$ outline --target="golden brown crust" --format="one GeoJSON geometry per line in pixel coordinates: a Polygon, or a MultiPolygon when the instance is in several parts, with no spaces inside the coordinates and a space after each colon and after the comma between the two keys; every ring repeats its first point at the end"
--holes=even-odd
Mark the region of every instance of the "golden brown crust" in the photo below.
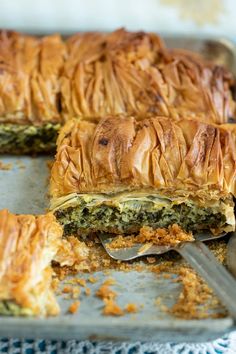
{"type": "Polygon", "coordinates": [[[8,31],[0,31],[0,38],[0,122],[8,123],[27,124],[31,123],[40,124],[48,122],[61,122],[60,109],[58,102],[60,92],[59,77],[63,66],[65,51],[65,45],[59,35],[46,36],[42,38],[38,38],[8,31]]]}
{"type": "Polygon", "coordinates": [[[112,33],[102,35],[97,33],[83,34],[78,34],[70,38],[67,42],[68,56],[62,76],[62,103],[64,119],[81,116],[86,117],[95,117],[110,114],[127,114],[142,117],[151,114],[166,116],[175,118],[192,117],[206,121],[220,123],[226,122],[229,117],[233,117],[235,108],[230,89],[233,83],[233,77],[223,68],[205,61],[199,56],[193,53],[177,50],[167,50],[157,35],[140,32],[136,33],[131,33],[121,29],[112,33]]]}
{"type": "Polygon", "coordinates": [[[56,222],[55,217],[51,214],[36,217],[32,215],[14,215],[5,209],[0,212],[0,301],[6,300],[13,301],[22,308],[27,308],[35,315],[54,315],[59,312],[59,308],[52,292],[51,285],[52,270],[50,266],[50,262],[56,253],[61,241],[62,229],[60,225],[56,222]]]}
{"type": "Polygon", "coordinates": [[[0,31],[0,122],[11,122],[19,124],[41,124],[47,122],[59,122],[75,117],[101,117],[108,114],[121,114],[134,115],[140,119],[149,115],[160,115],[179,119],[183,117],[218,123],[226,123],[228,118],[235,116],[235,106],[230,89],[234,82],[232,75],[221,67],[205,61],[194,53],[187,53],[183,51],[166,49],[160,38],[156,34],[140,32],[132,33],[121,29],[114,32],[105,34],[95,32],[77,34],[64,40],[57,34],[40,38],[7,31],[0,31]]]}
{"type": "Polygon", "coordinates": [[[51,196],[54,198],[72,193],[88,193],[92,192],[107,193],[134,190],[151,189],[160,193],[200,193],[210,199],[210,193],[220,193],[224,195],[231,193],[236,196],[235,174],[236,170],[236,136],[232,131],[195,120],[183,119],[175,122],[171,119],[163,117],[154,117],[141,121],[137,121],[132,117],[113,117],[109,116],[99,121],[99,123],[83,120],[79,121],[75,119],[68,122],[61,131],[58,140],[58,148],[55,162],[51,172],[51,196]]]}

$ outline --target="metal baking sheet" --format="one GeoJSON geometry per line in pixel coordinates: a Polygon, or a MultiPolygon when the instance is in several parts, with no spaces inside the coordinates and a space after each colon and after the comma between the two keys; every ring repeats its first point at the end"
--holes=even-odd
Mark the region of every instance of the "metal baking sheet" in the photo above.
{"type": "Polygon", "coordinates": [[[212,61],[219,65],[223,65],[236,76],[236,48],[235,43],[228,39],[224,38],[217,39],[215,38],[204,38],[176,37],[164,36],[165,44],[166,42],[167,47],[172,48],[180,48],[192,51],[199,53],[208,60],[212,61]]]}
{"type": "MultiPolygon", "coordinates": [[[[106,317],[101,314],[102,302],[93,295],[107,276],[102,272],[98,272],[93,275],[99,279],[97,283],[90,285],[92,296],[81,296],[81,307],[78,313],[72,316],[66,313],[69,305],[68,301],[59,296],[58,300],[62,309],[61,315],[54,318],[20,318],[0,317],[0,336],[14,337],[56,339],[77,339],[129,341],[143,340],[165,342],[169,341],[176,342],[183,342],[209,341],[221,336],[228,332],[236,329],[231,318],[196,320],[185,320],[177,319],[163,312],[154,303],[155,298],[171,294],[171,297],[166,296],[165,305],[170,306],[176,302],[181,289],[181,285],[163,277],[148,272],[140,273],[134,271],[126,273],[119,271],[112,271],[110,275],[117,280],[117,284],[112,287],[119,293],[118,302],[122,307],[130,301],[144,305],[143,309],[135,315],[126,315],[118,318],[106,317]]],[[[1,193],[0,204],[0,209],[6,208],[15,213],[32,213],[39,214],[44,212],[48,204],[47,194],[48,172],[47,162],[50,157],[26,157],[0,156],[0,162],[12,164],[10,170],[0,170],[0,189],[1,193]]],[[[172,47],[180,47],[201,52],[206,58],[212,58],[217,62],[223,64],[235,73],[235,49],[231,42],[224,40],[218,41],[214,40],[175,38],[168,37],[167,44],[172,47]]],[[[87,279],[89,275],[84,274],[79,277],[87,279]]]]}
{"type": "MultiPolygon", "coordinates": [[[[204,341],[216,338],[233,329],[233,324],[230,318],[207,320],[179,320],[168,315],[155,305],[155,299],[159,297],[166,298],[165,305],[170,306],[176,302],[181,288],[180,284],[161,276],[148,272],[141,273],[134,271],[129,272],[113,271],[110,275],[117,280],[117,284],[112,287],[119,294],[117,303],[123,307],[130,302],[145,306],[137,314],[124,316],[119,318],[106,317],[101,314],[103,303],[93,295],[107,276],[102,272],[97,272],[93,275],[99,280],[96,284],[87,284],[91,290],[91,296],[82,295],[80,311],[73,316],[67,313],[70,302],[62,297],[58,298],[62,311],[59,317],[43,319],[33,318],[18,318],[2,317],[0,321],[0,336],[33,338],[110,340],[127,341],[135,340],[168,341],[204,341]]],[[[0,188],[1,192],[0,209],[7,208],[16,213],[43,213],[48,204],[47,194],[48,176],[48,170],[47,163],[50,157],[39,157],[35,158],[25,157],[1,157],[0,161],[5,164],[11,164],[11,170],[0,170],[0,188]]],[[[80,278],[88,279],[89,275],[82,274],[80,278]]]]}

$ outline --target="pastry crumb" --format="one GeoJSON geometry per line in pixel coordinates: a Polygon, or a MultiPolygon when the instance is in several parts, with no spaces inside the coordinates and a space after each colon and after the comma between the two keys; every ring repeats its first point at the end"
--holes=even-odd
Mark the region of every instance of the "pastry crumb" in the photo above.
{"type": "Polygon", "coordinates": [[[91,289],[87,287],[85,289],[85,293],[88,297],[91,293],[91,289]]]}
{"type": "Polygon", "coordinates": [[[161,276],[165,279],[171,279],[172,277],[172,275],[168,273],[165,273],[161,276]]]}
{"type": "Polygon", "coordinates": [[[112,316],[120,316],[124,315],[124,313],[123,311],[114,300],[115,299],[110,298],[106,298],[103,300],[105,304],[103,311],[103,314],[107,316],[109,315],[112,316]]]}
{"type": "MultiPolygon", "coordinates": [[[[175,246],[182,242],[190,241],[194,241],[192,233],[188,233],[182,230],[181,227],[176,224],[174,224],[166,228],[159,228],[154,230],[153,228],[147,226],[143,226],[140,230],[138,235],[133,235],[127,236],[119,235],[115,237],[107,247],[110,249],[116,249],[132,247],[133,245],[138,243],[143,244],[139,251],[140,254],[144,253],[153,245],[166,246],[164,245],[175,246]]],[[[148,257],[151,264],[155,262],[155,257],[148,257]]]]}
{"type": "Polygon", "coordinates": [[[115,301],[117,297],[117,293],[110,289],[109,285],[113,285],[115,283],[113,278],[108,278],[108,279],[104,281],[104,282],[96,292],[96,296],[102,299],[104,303],[103,314],[105,315],[118,316],[122,316],[125,312],[119,307],[115,301]]]}
{"type": "Polygon", "coordinates": [[[108,286],[112,285],[115,285],[116,284],[116,280],[114,278],[110,277],[111,278],[106,279],[103,284],[106,285],[110,285],[108,286]]]}
{"type": "Polygon", "coordinates": [[[76,301],[74,302],[69,306],[68,311],[69,313],[74,314],[77,312],[78,312],[78,310],[80,306],[80,301],[76,301]]]}
{"type": "Polygon", "coordinates": [[[0,170],[7,171],[12,169],[13,167],[11,163],[3,163],[1,160],[0,162],[0,170]]]}
{"type": "Polygon", "coordinates": [[[76,279],[77,284],[78,284],[83,287],[87,286],[86,285],[86,280],[85,279],[77,278],[76,279]]]}
{"type": "Polygon", "coordinates": [[[138,307],[137,305],[133,303],[130,303],[126,305],[125,310],[127,313],[137,313],[138,311],[138,307]]]}
{"type": "Polygon", "coordinates": [[[62,293],[71,293],[72,291],[72,287],[70,286],[66,286],[62,289],[62,293]]]}
{"type": "Polygon", "coordinates": [[[96,295],[98,297],[102,299],[106,299],[107,298],[112,299],[116,298],[117,294],[117,293],[110,289],[108,285],[104,284],[102,284],[100,288],[97,290],[96,295]]]}
{"type": "Polygon", "coordinates": [[[78,287],[74,286],[72,290],[72,297],[73,299],[77,299],[79,296],[81,292],[80,288],[77,286],[78,287]]]}
{"type": "MultiPolygon", "coordinates": [[[[209,318],[209,309],[216,307],[220,304],[219,303],[218,299],[214,297],[212,290],[204,283],[203,279],[196,274],[194,270],[186,267],[180,267],[179,272],[179,276],[178,280],[183,286],[182,290],[177,301],[174,306],[168,311],[176,317],[187,319],[194,319],[209,318]],[[206,306],[202,306],[203,303],[206,306]]],[[[219,313],[216,316],[216,314],[212,317],[222,317],[223,314],[219,313]]]]}
{"type": "Polygon", "coordinates": [[[97,279],[94,277],[92,276],[91,275],[88,279],[89,282],[93,283],[93,284],[97,282],[97,279]]]}
{"type": "Polygon", "coordinates": [[[156,262],[156,258],[152,256],[153,257],[148,256],[147,258],[147,262],[150,264],[152,264],[156,262]]]}

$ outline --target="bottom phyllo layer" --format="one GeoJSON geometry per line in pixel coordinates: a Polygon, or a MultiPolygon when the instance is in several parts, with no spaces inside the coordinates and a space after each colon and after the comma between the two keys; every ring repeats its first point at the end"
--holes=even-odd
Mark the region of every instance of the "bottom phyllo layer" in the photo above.
{"type": "Polygon", "coordinates": [[[149,226],[153,228],[164,228],[176,223],[185,230],[196,232],[202,230],[211,230],[212,234],[217,234],[223,231],[231,231],[235,228],[234,205],[231,197],[217,200],[205,202],[192,198],[173,198],[152,194],[135,194],[135,192],[128,194],[113,195],[97,194],[74,194],[64,197],[59,198],[51,204],[57,218],[64,228],[64,233],[68,235],[73,234],[86,234],[90,232],[102,231],[113,233],[131,233],[138,232],[142,226],[149,226]]]}
{"type": "Polygon", "coordinates": [[[59,129],[60,129],[60,124],[47,123],[43,125],[39,126],[27,125],[9,124],[5,124],[1,123],[0,126],[0,153],[12,153],[16,154],[23,153],[39,153],[50,152],[55,151],[56,141],[59,129]]]}

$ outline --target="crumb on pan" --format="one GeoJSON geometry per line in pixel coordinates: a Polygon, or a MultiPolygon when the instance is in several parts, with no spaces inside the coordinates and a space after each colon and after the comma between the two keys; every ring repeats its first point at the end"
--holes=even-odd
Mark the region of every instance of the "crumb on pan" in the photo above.
{"type": "Polygon", "coordinates": [[[152,256],[147,256],[147,258],[146,258],[148,263],[151,264],[152,264],[156,262],[156,257],[152,256]]]}
{"type": "MultiPolygon", "coordinates": [[[[176,317],[187,319],[196,319],[205,318],[209,317],[209,309],[219,306],[219,300],[214,296],[212,291],[198,275],[192,269],[185,267],[180,267],[178,275],[183,288],[179,296],[177,301],[174,306],[168,311],[176,317]]],[[[222,317],[223,313],[213,314],[213,317],[222,317]]]]}
{"type": "Polygon", "coordinates": [[[71,287],[73,286],[65,286],[62,290],[63,293],[71,293],[73,288],[71,287]]]}
{"type": "Polygon", "coordinates": [[[104,282],[103,284],[108,286],[113,285],[117,284],[116,283],[116,280],[114,278],[110,277],[111,278],[107,278],[104,282]]]}
{"type": "Polygon", "coordinates": [[[104,303],[103,314],[107,316],[109,315],[114,316],[120,316],[124,315],[124,311],[119,307],[115,300],[117,297],[117,293],[110,289],[109,285],[113,285],[115,283],[113,278],[108,279],[104,281],[104,282],[96,292],[96,296],[102,299],[104,303]]]}
{"type": "Polygon", "coordinates": [[[0,170],[7,171],[12,169],[13,167],[14,166],[10,163],[3,163],[1,160],[0,163],[0,170]]]}
{"type": "Polygon", "coordinates": [[[105,315],[116,316],[120,316],[124,315],[124,313],[123,311],[114,300],[115,299],[110,298],[106,298],[103,300],[105,304],[103,311],[104,316],[105,315]]]}
{"type": "Polygon", "coordinates": [[[87,287],[86,286],[85,291],[86,296],[92,295],[91,294],[91,289],[87,287]]]}
{"type": "Polygon", "coordinates": [[[78,300],[74,302],[69,306],[68,311],[69,313],[74,314],[77,312],[80,306],[80,300],[79,302],[78,300]]]}
{"type": "Polygon", "coordinates": [[[95,277],[91,276],[88,278],[89,282],[94,283],[98,282],[97,281],[97,279],[95,277]]]}
{"type": "Polygon", "coordinates": [[[99,289],[97,290],[96,295],[98,297],[102,299],[107,299],[105,298],[113,299],[117,297],[117,293],[112,290],[111,290],[109,286],[103,283],[99,289]]]}
{"type": "Polygon", "coordinates": [[[77,285],[78,283],[80,286],[85,287],[86,285],[86,280],[81,278],[76,278],[77,285]]]}
{"type": "Polygon", "coordinates": [[[126,305],[125,310],[127,313],[137,313],[138,311],[138,307],[137,305],[133,303],[130,303],[126,305]]]}
{"type": "Polygon", "coordinates": [[[81,291],[79,287],[74,286],[72,292],[72,296],[71,294],[72,299],[77,299],[80,295],[81,291]]]}

